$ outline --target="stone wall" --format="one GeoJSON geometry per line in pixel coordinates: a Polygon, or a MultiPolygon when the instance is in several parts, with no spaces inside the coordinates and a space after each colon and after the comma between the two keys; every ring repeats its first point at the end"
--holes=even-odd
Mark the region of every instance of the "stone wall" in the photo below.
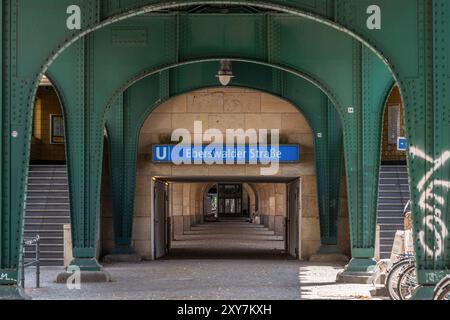
{"type": "Polygon", "coordinates": [[[287,208],[287,189],[286,184],[267,184],[255,184],[255,188],[259,195],[259,213],[262,223],[271,230],[275,231],[276,235],[285,235],[286,228],[287,208]]]}
{"type": "MultiPolygon", "coordinates": [[[[229,177],[260,176],[260,166],[248,165],[236,165],[232,166],[222,165],[188,165],[178,166],[167,164],[155,164],[151,162],[152,144],[167,142],[163,141],[174,129],[185,128],[193,132],[194,120],[201,120],[204,131],[210,128],[223,130],[230,129],[280,129],[282,135],[289,138],[288,143],[296,143],[300,145],[300,162],[293,164],[282,164],[277,175],[285,177],[302,177],[302,210],[303,214],[302,243],[303,259],[308,259],[310,255],[316,252],[320,244],[313,138],[312,133],[305,119],[297,109],[289,103],[268,94],[240,88],[212,88],[193,92],[176,97],[158,107],[145,122],[141,130],[138,153],[133,241],[136,251],[145,258],[151,256],[151,182],[153,176],[225,176],[229,177]]],[[[204,187],[179,184],[171,184],[171,207],[173,211],[173,228],[177,228],[177,232],[181,232],[180,224],[187,228],[201,216],[203,205],[201,191],[204,187]],[[197,200],[192,202],[192,197],[195,193],[197,200]]],[[[282,184],[262,184],[256,187],[258,203],[253,206],[265,217],[263,222],[278,233],[284,233],[286,220],[286,187],[282,184]]],[[[346,217],[345,202],[340,222],[340,245],[348,253],[348,242],[345,237],[348,232],[348,222],[346,217]]],[[[112,226],[108,222],[103,225],[104,252],[107,252],[112,245],[112,232],[107,230],[112,226]]],[[[107,196],[104,192],[102,211],[109,211],[107,196]]],[[[109,212],[103,212],[104,217],[110,216],[109,212]]]]}

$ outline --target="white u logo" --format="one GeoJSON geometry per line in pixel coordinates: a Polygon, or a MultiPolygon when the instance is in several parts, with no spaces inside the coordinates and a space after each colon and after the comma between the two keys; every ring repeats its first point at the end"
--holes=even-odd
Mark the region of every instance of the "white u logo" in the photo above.
{"type": "Polygon", "coordinates": [[[167,148],[163,148],[159,147],[160,148],[156,148],[156,158],[159,160],[165,160],[167,156],[167,148]],[[163,151],[163,155],[161,155],[161,150],[163,151]]]}

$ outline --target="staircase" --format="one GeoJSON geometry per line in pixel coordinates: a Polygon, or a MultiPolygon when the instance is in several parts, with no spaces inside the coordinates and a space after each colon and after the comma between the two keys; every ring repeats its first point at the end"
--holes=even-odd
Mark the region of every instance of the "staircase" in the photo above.
{"type": "MultiPolygon", "coordinates": [[[[70,223],[69,195],[68,188],[67,170],[65,165],[30,165],[28,177],[28,191],[26,201],[26,208],[24,230],[24,237],[33,237],[40,235],[41,265],[46,266],[62,266],[64,263],[64,250],[63,225],[70,223]]],[[[25,258],[34,258],[34,247],[26,247],[25,258]]]]}
{"type": "Polygon", "coordinates": [[[396,230],[404,230],[403,210],[410,197],[408,182],[408,174],[406,165],[382,165],[380,169],[378,208],[378,215],[377,222],[380,226],[380,255],[381,259],[386,259],[390,257],[396,230]]]}

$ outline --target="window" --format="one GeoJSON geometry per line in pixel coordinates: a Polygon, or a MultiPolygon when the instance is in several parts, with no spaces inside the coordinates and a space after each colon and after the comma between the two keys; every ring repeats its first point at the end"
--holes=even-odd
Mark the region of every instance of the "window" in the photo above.
{"type": "Polygon", "coordinates": [[[62,115],[58,115],[52,114],[51,116],[50,114],[51,120],[51,129],[50,127],[51,133],[51,138],[50,143],[53,144],[64,144],[64,120],[62,115]]]}

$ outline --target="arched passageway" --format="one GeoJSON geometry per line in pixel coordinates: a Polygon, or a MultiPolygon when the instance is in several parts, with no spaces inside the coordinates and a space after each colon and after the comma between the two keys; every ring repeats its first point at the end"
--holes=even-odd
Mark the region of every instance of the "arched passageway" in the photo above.
{"type": "MultiPolygon", "coordinates": [[[[157,105],[144,121],[139,136],[136,175],[136,194],[130,206],[135,208],[124,225],[139,225],[130,236],[129,242],[139,255],[147,259],[160,257],[155,250],[159,241],[167,241],[161,247],[167,248],[180,255],[195,257],[201,252],[203,256],[220,256],[219,248],[229,255],[230,245],[226,240],[231,237],[233,231],[225,230],[225,239],[216,238],[218,247],[204,238],[199,238],[207,209],[205,204],[205,194],[214,188],[217,195],[216,216],[205,222],[221,221],[231,218],[237,218],[246,223],[252,218],[252,222],[267,228],[265,235],[272,235],[272,244],[261,233],[261,239],[251,239],[246,243],[242,240],[232,249],[252,256],[252,248],[257,258],[259,254],[276,253],[273,249],[278,248],[278,255],[285,256],[289,246],[287,233],[297,233],[300,243],[291,243],[301,260],[307,260],[319,250],[321,243],[319,216],[326,216],[325,212],[319,213],[315,149],[320,150],[307,119],[290,103],[269,94],[250,89],[235,87],[223,88],[213,87],[206,89],[200,89],[183,94],[157,105]],[[155,161],[155,146],[173,143],[170,139],[173,131],[180,128],[187,128],[194,138],[195,121],[201,121],[203,132],[210,130],[243,129],[241,136],[249,129],[280,130],[281,144],[298,146],[299,160],[293,163],[284,162],[273,176],[264,178],[260,176],[261,165],[246,164],[242,165],[179,165],[155,161]],[[152,224],[155,219],[154,190],[150,185],[162,180],[168,200],[165,205],[166,226],[161,229],[167,235],[157,240],[157,227],[152,224]],[[288,185],[294,180],[300,180],[302,191],[296,211],[289,208],[288,185]],[[289,226],[288,222],[296,216],[302,215],[302,222],[297,218],[298,226],[289,226]],[[237,192],[224,194],[224,188],[238,187],[237,192]],[[196,247],[185,238],[197,240],[196,247]],[[245,193],[250,196],[244,199],[245,193]]],[[[103,197],[103,231],[109,238],[103,237],[103,252],[108,254],[118,249],[110,230],[115,212],[107,204],[111,198],[119,195],[106,192],[103,197]]],[[[334,231],[339,237],[337,244],[341,253],[349,254],[349,240],[347,212],[342,210],[334,231]]],[[[129,93],[128,100],[129,106],[138,107],[130,101],[134,93],[129,93]]],[[[310,106],[317,111],[317,103],[310,106]]],[[[143,106],[149,105],[144,99],[143,106]]],[[[162,257],[166,251],[161,249],[162,257]]],[[[218,65],[210,63],[213,68],[218,65]]],[[[112,122],[107,123],[112,128],[112,122]]],[[[149,86],[145,83],[142,88],[149,86]]],[[[237,76],[239,70],[236,65],[237,76]]],[[[214,234],[207,235],[214,238],[214,234]]]]}

